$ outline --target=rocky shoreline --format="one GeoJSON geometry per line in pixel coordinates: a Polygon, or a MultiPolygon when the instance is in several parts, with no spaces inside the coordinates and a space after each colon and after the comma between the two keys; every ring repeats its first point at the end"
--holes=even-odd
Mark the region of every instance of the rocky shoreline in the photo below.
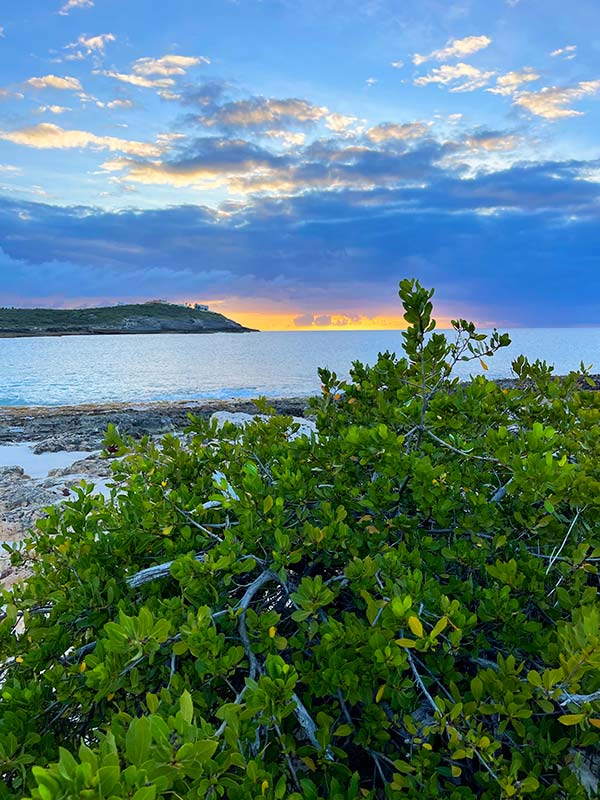
{"type": "MultiPolygon", "coordinates": [[[[252,400],[201,400],[136,404],[121,403],[64,407],[0,407],[0,544],[21,542],[44,508],[69,498],[82,479],[95,484],[97,492],[108,493],[107,483],[111,474],[110,462],[100,455],[104,434],[110,422],[123,434],[139,438],[145,435],[160,436],[170,432],[182,432],[189,423],[188,413],[207,418],[219,412],[254,414],[258,411],[252,400]],[[58,460],[63,462],[60,466],[49,469],[44,468],[58,460]]],[[[294,397],[269,400],[278,413],[301,417],[307,407],[308,397],[294,397]]],[[[8,553],[0,548],[0,585],[9,586],[24,575],[11,567],[8,553]]]]}

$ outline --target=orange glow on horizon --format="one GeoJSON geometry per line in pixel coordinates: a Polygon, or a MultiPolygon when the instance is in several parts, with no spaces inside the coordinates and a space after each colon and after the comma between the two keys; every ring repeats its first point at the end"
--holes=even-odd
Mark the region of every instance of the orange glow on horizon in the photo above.
{"type": "MultiPolygon", "coordinates": [[[[350,322],[346,322],[346,318],[342,315],[331,314],[332,323],[327,325],[301,325],[295,324],[295,319],[301,316],[301,312],[289,312],[285,313],[269,312],[260,312],[229,309],[215,306],[210,308],[231,318],[246,327],[253,328],[263,331],[350,331],[373,330],[403,330],[408,326],[402,316],[377,315],[372,317],[364,316],[350,322]]],[[[438,328],[450,328],[450,318],[441,317],[437,319],[438,328]]]]}

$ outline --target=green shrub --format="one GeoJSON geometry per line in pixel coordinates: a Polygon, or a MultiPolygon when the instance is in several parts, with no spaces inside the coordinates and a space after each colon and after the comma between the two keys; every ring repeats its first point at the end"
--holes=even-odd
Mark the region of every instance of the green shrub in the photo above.
{"type": "Polygon", "coordinates": [[[600,730],[600,606],[598,599],[600,484],[600,393],[581,390],[584,373],[558,380],[544,363],[515,360],[516,383],[508,389],[481,376],[461,384],[450,372],[459,359],[486,359],[509,342],[507,335],[482,335],[464,320],[454,322],[455,340],[433,331],[431,293],[412,280],[399,285],[407,322],[401,359],[385,352],[371,368],[355,362],[348,383],[322,370],[322,396],[312,402],[319,437],[289,439],[290,419],[271,415],[242,429],[191,419],[191,444],[169,435],[161,442],[123,442],[113,428],[107,435],[107,451],[115,455],[113,496],[106,502],[85,485],[75,499],[51,510],[13,560],[33,568],[26,585],[4,593],[5,615],[1,624],[0,797],[63,798],[258,798],[296,800],[373,798],[584,798],[596,792],[600,730]]]}

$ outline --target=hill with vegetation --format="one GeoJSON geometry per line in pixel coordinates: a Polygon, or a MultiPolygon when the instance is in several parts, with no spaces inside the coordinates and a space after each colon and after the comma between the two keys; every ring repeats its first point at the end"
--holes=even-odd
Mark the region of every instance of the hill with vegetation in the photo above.
{"type": "Polygon", "coordinates": [[[0,308],[0,336],[7,337],[59,335],[149,333],[189,333],[244,332],[251,330],[220,314],[180,305],[159,302],[79,309],[50,309],[0,308]]]}
{"type": "Polygon", "coordinates": [[[514,360],[515,385],[503,386],[480,376],[461,384],[451,373],[458,360],[486,360],[510,342],[507,334],[480,334],[469,321],[455,320],[452,340],[433,330],[431,293],[412,280],[399,286],[407,323],[401,356],[383,352],[372,367],[356,362],[347,381],[321,369],[322,394],[311,403],[318,433],[303,436],[290,416],[257,417],[243,428],[190,418],[189,439],[129,440],[109,428],[104,453],[114,459],[114,489],[107,500],[86,484],[61,507],[52,507],[24,546],[10,548],[14,564],[29,568],[31,578],[0,596],[0,798],[46,800],[218,800],[505,800],[583,800],[598,796],[600,769],[600,602],[598,596],[600,481],[600,393],[580,390],[585,372],[556,380],[546,363],[514,360]]]}

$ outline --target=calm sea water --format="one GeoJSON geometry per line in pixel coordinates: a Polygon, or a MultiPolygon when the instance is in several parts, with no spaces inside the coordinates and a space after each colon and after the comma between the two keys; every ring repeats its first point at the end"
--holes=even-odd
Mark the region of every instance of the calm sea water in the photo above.
{"type": "MultiPolygon", "coordinates": [[[[372,364],[380,351],[389,350],[400,353],[402,340],[400,333],[392,331],[268,332],[243,334],[84,336],[41,338],[0,339],[0,405],[55,405],[109,402],[113,401],[136,402],[183,399],[302,395],[318,392],[320,384],[316,369],[321,366],[335,370],[341,376],[346,376],[353,359],[372,364]]],[[[582,359],[600,372],[600,328],[587,329],[519,329],[511,333],[513,344],[489,361],[488,377],[509,377],[511,360],[521,353],[553,363],[558,375],[577,368],[582,359]]],[[[459,374],[466,376],[482,371],[478,364],[460,365],[459,374]]]]}

